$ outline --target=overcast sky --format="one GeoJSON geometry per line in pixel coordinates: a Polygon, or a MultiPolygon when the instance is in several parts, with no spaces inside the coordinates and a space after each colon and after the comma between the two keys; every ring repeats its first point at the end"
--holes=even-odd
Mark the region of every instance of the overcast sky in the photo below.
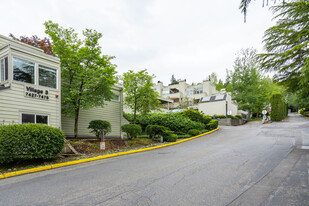
{"type": "Polygon", "coordinates": [[[51,0],[47,1],[37,0],[0,0],[1,8],[0,17],[1,21],[0,34],[7,36],[11,33],[17,36],[25,35],[30,36],[37,35],[41,38],[45,36],[43,23],[48,20],[58,23],[64,27],[72,27],[80,34],[86,28],[96,29],[104,35],[100,42],[104,54],[111,55],[117,57],[113,61],[117,66],[117,72],[121,74],[131,69],[135,71],[147,69],[149,73],[156,76],[156,81],[160,80],[168,84],[173,73],[177,79],[186,79],[188,83],[195,82],[200,82],[213,72],[217,73],[220,78],[225,79],[227,69],[232,69],[236,54],[241,48],[254,48],[261,52],[263,51],[262,38],[265,30],[274,24],[271,11],[267,8],[262,8],[262,0],[254,1],[250,4],[246,23],[243,22],[243,16],[238,8],[241,0],[219,0],[215,1],[207,0],[73,0],[51,0]]]}

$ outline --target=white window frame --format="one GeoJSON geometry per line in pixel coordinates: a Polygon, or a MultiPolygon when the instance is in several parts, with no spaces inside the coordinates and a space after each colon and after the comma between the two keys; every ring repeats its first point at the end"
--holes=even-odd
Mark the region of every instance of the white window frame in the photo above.
{"type": "Polygon", "coordinates": [[[54,89],[58,89],[58,69],[53,68],[46,66],[42,64],[37,64],[37,68],[38,80],[38,86],[46,87],[49,88],[54,89]],[[55,70],[56,72],[56,88],[49,87],[41,85],[40,84],[39,80],[40,76],[40,66],[45,67],[49,69],[55,70]]]}
{"type": "Polygon", "coordinates": [[[112,101],[115,102],[120,102],[120,95],[114,94],[113,97],[112,101]],[[116,100],[115,101],[114,96],[118,96],[118,100],[116,100]]]}
{"type": "Polygon", "coordinates": [[[38,124],[36,122],[36,116],[38,115],[43,116],[47,116],[47,124],[42,124],[44,125],[48,125],[49,127],[50,123],[50,119],[49,115],[43,114],[39,114],[28,112],[21,112],[20,115],[20,123],[23,124],[22,119],[22,115],[25,114],[30,115],[34,115],[34,122],[35,120],[34,124],[38,124]]]}
{"type": "MultiPolygon", "coordinates": [[[[1,76],[2,78],[1,73],[1,69],[0,72],[0,83],[7,81],[9,79],[5,79],[6,74],[5,65],[5,61],[4,62],[4,73],[3,71],[4,78],[3,79],[5,80],[1,81],[1,76]]],[[[7,62],[8,60],[8,56],[4,56],[0,58],[0,63],[1,65],[1,60],[4,60],[7,58],[7,62]]],[[[9,68],[7,71],[8,73],[9,68]]]]}
{"type": "Polygon", "coordinates": [[[37,85],[37,79],[38,71],[38,67],[37,63],[31,60],[24,59],[23,57],[13,56],[11,62],[12,60],[12,77],[13,81],[14,81],[22,83],[37,85]],[[23,82],[16,80],[14,80],[14,58],[15,58],[26,61],[33,63],[34,63],[34,83],[23,82]]]}

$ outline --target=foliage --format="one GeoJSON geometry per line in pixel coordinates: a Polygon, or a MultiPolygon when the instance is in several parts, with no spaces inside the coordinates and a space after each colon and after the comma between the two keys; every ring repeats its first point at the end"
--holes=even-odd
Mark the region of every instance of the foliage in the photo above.
{"type": "Polygon", "coordinates": [[[242,119],[242,116],[240,115],[236,115],[234,116],[238,119],[242,119]]]}
{"type": "Polygon", "coordinates": [[[216,129],[218,126],[218,120],[212,120],[206,125],[206,129],[210,131],[216,129]]]}
{"type": "MultiPolygon", "coordinates": [[[[246,22],[246,19],[248,6],[251,2],[251,0],[241,0],[239,7],[239,8],[244,15],[244,22],[246,22]]],[[[263,0],[263,6],[264,8],[265,1],[266,0],[263,0]]],[[[267,6],[268,4],[268,0],[266,2],[267,6]]],[[[276,2],[276,0],[272,0],[274,1],[275,4],[276,2]]],[[[282,0],[284,4],[284,2],[286,1],[282,0]]]]}
{"type": "Polygon", "coordinates": [[[65,137],[63,133],[60,129],[52,127],[46,125],[34,124],[12,124],[14,125],[0,126],[0,163],[7,163],[20,160],[41,159],[48,159],[56,156],[62,151],[64,144],[65,137]]]}
{"type": "Polygon", "coordinates": [[[183,135],[178,135],[178,138],[189,138],[193,136],[189,134],[185,134],[183,135]]]}
{"type": "Polygon", "coordinates": [[[188,118],[193,121],[202,123],[206,125],[210,122],[211,118],[211,117],[203,115],[203,114],[198,111],[190,109],[183,111],[178,113],[178,114],[188,118]]]}
{"type": "Polygon", "coordinates": [[[172,85],[179,84],[179,80],[178,82],[174,76],[173,74],[170,81],[170,84],[168,85],[172,85]]]}
{"type": "Polygon", "coordinates": [[[141,135],[137,136],[137,138],[150,138],[150,136],[148,135],[141,135]]]}
{"type": "Polygon", "coordinates": [[[214,72],[213,73],[212,72],[210,76],[209,74],[209,79],[212,84],[216,86],[216,90],[219,91],[224,88],[224,85],[221,79],[218,80],[217,74],[214,72]]]}
{"type": "Polygon", "coordinates": [[[55,55],[54,54],[53,48],[52,50],[53,45],[49,39],[45,37],[44,39],[40,39],[38,36],[34,35],[31,37],[24,36],[20,36],[19,38],[16,37],[12,34],[8,35],[14,40],[16,40],[41,49],[45,52],[44,53],[51,55],[55,55]]]}
{"type": "Polygon", "coordinates": [[[304,98],[308,97],[309,91],[308,87],[309,79],[309,38],[308,40],[309,32],[309,1],[292,1],[289,3],[282,4],[272,7],[273,12],[276,14],[275,19],[278,19],[276,25],[266,30],[264,37],[264,46],[267,52],[259,56],[263,70],[277,72],[275,79],[288,87],[289,91],[293,92],[300,91],[303,93],[302,97],[304,98]]]}
{"type": "Polygon", "coordinates": [[[123,90],[126,96],[124,101],[127,106],[132,109],[134,116],[133,124],[137,123],[136,122],[136,116],[137,112],[144,114],[146,114],[153,110],[157,110],[159,106],[158,93],[151,88],[154,86],[153,80],[154,76],[148,75],[147,70],[142,70],[136,73],[131,70],[123,74],[124,90],[123,90]]]}
{"type": "Polygon", "coordinates": [[[177,138],[178,140],[178,135],[176,134],[171,134],[163,139],[165,140],[163,141],[170,142],[176,142],[177,138]]]}
{"type": "MultiPolygon", "coordinates": [[[[188,117],[185,117],[177,113],[168,114],[150,113],[151,114],[142,115],[140,114],[136,116],[136,123],[141,125],[144,130],[148,125],[158,125],[167,127],[174,131],[178,134],[181,133],[185,134],[191,129],[196,129],[201,130],[205,128],[205,125],[201,123],[190,120],[188,117]]],[[[132,114],[126,114],[124,115],[127,120],[132,123],[134,119],[134,115],[132,114]]]]}
{"type": "Polygon", "coordinates": [[[201,133],[202,134],[208,132],[210,130],[204,129],[200,131],[201,133]]]}
{"type": "Polygon", "coordinates": [[[104,131],[104,135],[105,135],[111,132],[111,126],[110,122],[102,120],[91,120],[89,124],[88,129],[91,129],[91,133],[95,134],[97,138],[100,138],[101,135],[104,131]]]}
{"type": "Polygon", "coordinates": [[[128,140],[128,145],[132,147],[146,146],[151,144],[154,143],[151,139],[143,138],[133,138],[135,139],[128,140]]]}
{"type": "Polygon", "coordinates": [[[224,115],[214,115],[214,118],[217,119],[225,119],[227,117],[224,115]]]}
{"type": "Polygon", "coordinates": [[[287,104],[283,101],[282,96],[281,94],[273,94],[273,96],[271,98],[271,120],[274,121],[280,121],[284,119],[287,115],[287,104]]]}
{"type": "Polygon", "coordinates": [[[188,131],[188,135],[189,134],[193,136],[199,135],[200,133],[200,131],[196,129],[192,129],[188,131]]]}
{"type": "Polygon", "coordinates": [[[136,124],[125,124],[121,126],[121,128],[122,132],[123,132],[127,133],[127,137],[130,139],[135,138],[142,133],[142,129],[140,125],[136,124]]]}
{"type": "Polygon", "coordinates": [[[234,71],[231,75],[231,84],[232,96],[234,100],[236,100],[239,106],[239,109],[249,111],[249,115],[254,112],[259,113],[269,104],[269,100],[273,92],[277,87],[270,79],[262,76],[259,71],[260,66],[257,60],[256,50],[252,49],[248,49],[244,50],[241,50],[239,55],[235,61],[234,66],[234,71]]]}
{"type": "Polygon", "coordinates": [[[170,129],[168,128],[163,126],[155,125],[148,125],[145,130],[145,131],[149,136],[149,137],[153,138],[157,136],[158,135],[162,136],[165,133],[163,132],[170,129]]]}
{"type": "Polygon", "coordinates": [[[60,57],[61,67],[61,72],[62,112],[72,116],[75,118],[74,131],[75,138],[78,136],[78,121],[80,109],[87,109],[98,106],[103,106],[105,101],[109,101],[113,98],[112,86],[116,83],[115,76],[116,72],[115,67],[110,61],[115,57],[106,56],[101,54],[101,48],[99,45],[99,41],[102,36],[102,34],[90,29],[83,30],[84,40],[79,39],[73,28],[65,29],[61,27],[56,23],[49,21],[44,23],[46,28],[45,33],[49,35],[54,44],[53,49],[57,57],[60,57]]]}

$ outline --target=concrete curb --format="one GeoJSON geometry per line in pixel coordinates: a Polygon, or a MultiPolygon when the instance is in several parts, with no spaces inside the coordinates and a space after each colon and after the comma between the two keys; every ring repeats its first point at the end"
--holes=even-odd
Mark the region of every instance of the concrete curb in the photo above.
{"type": "Polygon", "coordinates": [[[71,165],[79,164],[92,161],[109,158],[119,156],[135,153],[137,153],[145,151],[152,150],[169,146],[177,144],[191,140],[208,134],[218,130],[218,128],[217,128],[213,130],[196,136],[192,137],[176,142],[169,143],[164,145],[162,145],[146,148],[135,150],[128,151],[124,152],[116,153],[105,155],[89,158],[78,160],[67,162],[50,165],[46,166],[38,167],[30,169],[22,170],[19,171],[2,174],[0,175],[0,179],[16,176],[24,174],[32,173],[56,168],[63,167],[71,165]]]}

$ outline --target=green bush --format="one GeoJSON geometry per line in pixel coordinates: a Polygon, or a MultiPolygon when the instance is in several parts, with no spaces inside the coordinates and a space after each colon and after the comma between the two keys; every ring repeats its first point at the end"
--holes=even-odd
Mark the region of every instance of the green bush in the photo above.
{"type": "Polygon", "coordinates": [[[284,102],[281,94],[273,94],[273,95],[270,100],[271,104],[271,120],[274,121],[280,121],[284,119],[287,115],[288,107],[287,109],[287,104],[284,102]]]}
{"type": "Polygon", "coordinates": [[[238,119],[242,119],[242,116],[240,115],[236,115],[234,116],[238,119]]]}
{"type": "Polygon", "coordinates": [[[165,141],[168,142],[174,142],[178,139],[178,135],[176,134],[170,134],[169,136],[165,137],[165,141]]]}
{"type": "Polygon", "coordinates": [[[183,135],[178,135],[178,138],[189,138],[193,136],[189,134],[185,134],[183,135]]]}
{"type": "MultiPolygon", "coordinates": [[[[205,125],[203,123],[197,122],[191,120],[187,117],[185,117],[176,113],[170,114],[162,114],[153,113],[149,114],[145,114],[141,115],[141,114],[137,115],[136,123],[141,125],[144,130],[148,125],[158,125],[166,127],[170,129],[176,133],[177,134],[185,134],[191,129],[196,129],[200,130],[205,129],[205,125]]],[[[133,121],[133,114],[124,114],[125,118],[132,123],[133,121]]]]}
{"type": "Polygon", "coordinates": [[[178,113],[180,115],[187,117],[191,120],[197,122],[204,123],[202,124],[207,125],[210,121],[212,118],[208,116],[206,116],[199,112],[195,110],[189,109],[178,113]]]}
{"type": "Polygon", "coordinates": [[[146,133],[152,138],[156,137],[158,135],[163,136],[164,131],[169,130],[169,128],[163,126],[155,125],[148,125],[145,130],[146,133]]]}
{"type": "Polygon", "coordinates": [[[104,132],[104,136],[105,135],[111,132],[111,126],[110,122],[102,120],[91,120],[89,124],[88,129],[91,129],[91,133],[95,134],[97,138],[101,138],[100,137],[102,133],[103,132],[104,132]]]}
{"type": "Polygon", "coordinates": [[[225,119],[227,117],[224,115],[214,115],[214,119],[225,119]]]}
{"type": "Polygon", "coordinates": [[[206,125],[206,129],[209,130],[213,130],[217,128],[218,126],[218,120],[212,120],[206,125]]]}
{"type": "Polygon", "coordinates": [[[0,126],[0,163],[7,163],[19,160],[44,159],[49,159],[61,153],[64,146],[65,137],[63,133],[60,129],[52,127],[46,125],[34,124],[13,124],[15,125],[0,126]]]}
{"type": "Polygon", "coordinates": [[[151,137],[148,135],[140,135],[136,137],[139,138],[147,138],[147,139],[151,137]]]}
{"type": "Polygon", "coordinates": [[[210,130],[204,129],[200,131],[201,133],[202,134],[208,132],[210,130]]]}
{"type": "Polygon", "coordinates": [[[200,134],[200,131],[195,129],[192,129],[188,131],[188,135],[189,134],[193,136],[197,136],[196,135],[200,134]]]}
{"type": "Polygon", "coordinates": [[[121,126],[122,133],[123,132],[127,133],[128,138],[130,139],[135,138],[142,133],[142,129],[140,125],[136,124],[125,124],[121,126]]]}

